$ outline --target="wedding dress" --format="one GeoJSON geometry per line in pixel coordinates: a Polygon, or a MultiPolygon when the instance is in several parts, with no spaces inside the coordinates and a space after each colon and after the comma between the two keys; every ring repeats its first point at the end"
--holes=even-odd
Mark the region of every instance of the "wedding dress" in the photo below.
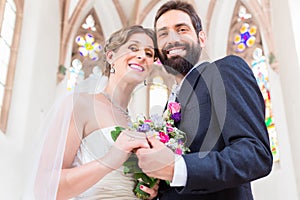
{"type": "MultiPolygon", "coordinates": [[[[123,172],[123,167],[115,170],[103,177],[100,181],[83,193],[73,199],[96,200],[104,199],[111,200],[129,200],[138,199],[133,192],[134,184],[134,180],[132,174],[125,175],[123,172]]],[[[110,133],[115,127],[107,127],[94,131],[82,140],[81,144],[73,162],[73,166],[76,167],[92,161],[102,157],[108,152],[111,146],[114,142],[112,138],[110,133]]]]}

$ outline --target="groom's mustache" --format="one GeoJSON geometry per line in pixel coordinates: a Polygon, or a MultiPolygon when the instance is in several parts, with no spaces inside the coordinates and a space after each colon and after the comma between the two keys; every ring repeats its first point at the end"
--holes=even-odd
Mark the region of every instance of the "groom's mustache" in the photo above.
{"type": "Polygon", "coordinates": [[[183,48],[187,49],[189,48],[189,44],[177,42],[174,43],[170,44],[169,44],[165,46],[162,50],[162,52],[166,55],[168,54],[170,49],[176,47],[185,47],[183,48]]]}

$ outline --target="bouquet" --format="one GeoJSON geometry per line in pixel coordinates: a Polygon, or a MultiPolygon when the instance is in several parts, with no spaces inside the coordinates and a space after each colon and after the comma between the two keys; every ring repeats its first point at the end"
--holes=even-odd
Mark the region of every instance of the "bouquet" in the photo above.
{"type": "MultiPolygon", "coordinates": [[[[135,121],[131,122],[129,129],[134,131],[143,132],[149,136],[153,136],[162,142],[176,154],[183,155],[190,150],[185,146],[185,133],[178,129],[174,125],[179,122],[181,118],[180,109],[180,104],[176,102],[169,102],[166,110],[163,116],[155,115],[152,116],[148,119],[141,115],[137,117],[135,121]]],[[[136,158],[135,154],[132,154],[127,161],[123,164],[124,168],[124,174],[133,173],[136,181],[136,186],[134,192],[137,197],[141,199],[147,199],[150,195],[139,189],[141,185],[142,185],[152,188],[158,180],[155,178],[149,177],[145,174],[142,171],[138,166],[137,158],[136,158]]],[[[118,136],[125,128],[121,127],[117,127],[110,133],[114,141],[116,140],[118,136]]]]}

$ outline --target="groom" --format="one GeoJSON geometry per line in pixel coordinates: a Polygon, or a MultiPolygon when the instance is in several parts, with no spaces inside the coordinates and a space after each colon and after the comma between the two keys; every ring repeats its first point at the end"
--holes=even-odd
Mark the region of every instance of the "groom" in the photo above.
{"type": "Polygon", "coordinates": [[[160,59],[168,72],[174,74],[180,89],[177,96],[182,108],[182,118],[178,127],[187,134],[187,143],[191,151],[186,155],[176,157],[170,149],[155,139],[148,139],[153,148],[149,149],[138,149],[137,154],[141,169],[150,176],[171,181],[170,186],[161,180],[159,195],[159,200],[176,200],[180,199],[199,200],[253,200],[250,183],[251,181],[265,176],[270,173],[272,166],[272,156],[269,146],[268,135],[264,120],[264,101],[252,72],[248,65],[240,58],[236,56],[229,56],[211,63],[200,61],[201,50],[205,45],[206,38],[202,28],[201,21],[191,4],[179,1],[169,1],[160,7],[156,15],[154,25],[156,33],[160,59]]]}

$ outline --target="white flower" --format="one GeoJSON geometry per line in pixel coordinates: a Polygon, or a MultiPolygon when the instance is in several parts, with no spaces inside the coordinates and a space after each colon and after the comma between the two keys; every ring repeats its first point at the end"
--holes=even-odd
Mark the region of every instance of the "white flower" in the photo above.
{"type": "Polygon", "coordinates": [[[162,116],[161,116],[157,114],[153,115],[150,117],[150,118],[156,128],[162,128],[165,123],[165,122],[162,116]]]}

